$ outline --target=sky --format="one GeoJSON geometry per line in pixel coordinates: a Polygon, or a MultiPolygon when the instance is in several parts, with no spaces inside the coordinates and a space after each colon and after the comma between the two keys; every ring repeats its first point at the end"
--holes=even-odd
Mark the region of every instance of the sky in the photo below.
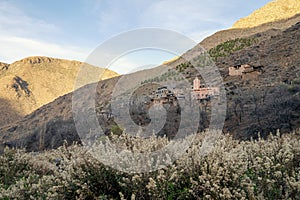
{"type": "MultiPolygon", "coordinates": [[[[90,54],[101,44],[119,34],[136,29],[153,27],[154,28],[166,29],[174,31],[192,39],[197,43],[206,37],[219,30],[230,28],[234,22],[241,18],[246,16],[272,0],[255,0],[249,1],[231,0],[122,0],[23,0],[0,0],[0,62],[10,63],[29,56],[47,56],[66,59],[85,61],[90,54]]],[[[164,61],[176,56],[171,53],[153,50],[147,50],[145,51],[135,51],[121,57],[110,65],[110,69],[114,70],[122,74],[130,72],[141,66],[156,65],[160,64],[164,61]]]]}

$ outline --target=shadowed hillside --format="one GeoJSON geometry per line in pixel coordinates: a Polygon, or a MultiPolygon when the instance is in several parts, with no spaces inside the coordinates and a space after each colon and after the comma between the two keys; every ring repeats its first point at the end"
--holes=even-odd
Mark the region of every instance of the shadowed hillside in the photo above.
{"type": "Polygon", "coordinates": [[[2,117],[0,119],[0,127],[8,123],[10,123],[15,122],[11,119],[20,119],[21,117],[21,116],[17,111],[12,108],[11,103],[4,99],[0,98],[0,108],[2,117]]]}

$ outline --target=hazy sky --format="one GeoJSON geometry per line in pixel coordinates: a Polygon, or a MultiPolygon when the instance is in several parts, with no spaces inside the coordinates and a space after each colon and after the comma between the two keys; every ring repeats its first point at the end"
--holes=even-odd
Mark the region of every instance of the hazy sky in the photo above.
{"type": "MultiPolygon", "coordinates": [[[[149,0],[53,0],[0,0],[0,61],[9,63],[28,56],[40,55],[47,56],[84,61],[89,54],[101,43],[122,32],[134,29],[146,27],[154,27],[174,30],[193,39],[198,43],[207,36],[221,29],[226,29],[232,26],[235,21],[250,14],[250,13],[266,4],[269,0],[253,0],[249,1],[237,0],[149,0]]],[[[150,63],[145,59],[141,62],[136,63],[133,55],[129,56],[116,62],[120,69],[115,67],[114,70],[124,73],[128,72],[131,64],[146,65],[150,63]]],[[[150,64],[159,64],[162,60],[170,58],[171,55],[160,54],[162,56],[148,56],[153,59],[150,64]]],[[[143,54],[139,54],[139,58],[143,54]]]]}

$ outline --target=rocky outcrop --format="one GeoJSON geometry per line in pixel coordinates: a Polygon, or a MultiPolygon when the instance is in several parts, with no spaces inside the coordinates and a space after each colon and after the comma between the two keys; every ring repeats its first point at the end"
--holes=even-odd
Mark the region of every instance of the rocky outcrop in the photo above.
{"type": "Polygon", "coordinates": [[[33,64],[48,63],[54,62],[55,61],[59,61],[58,59],[50,58],[51,57],[39,56],[35,56],[31,57],[25,58],[19,61],[17,61],[14,63],[13,64],[19,63],[28,64],[26,63],[33,64]]]}
{"type": "Polygon", "coordinates": [[[15,91],[19,98],[21,96],[21,92],[22,93],[27,96],[30,96],[31,92],[28,86],[29,86],[28,83],[18,76],[15,76],[13,79],[13,84],[12,82],[11,86],[15,91]]]}
{"type": "Polygon", "coordinates": [[[9,64],[0,62],[0,71],[3,71],[8,70],[9,64]]]}

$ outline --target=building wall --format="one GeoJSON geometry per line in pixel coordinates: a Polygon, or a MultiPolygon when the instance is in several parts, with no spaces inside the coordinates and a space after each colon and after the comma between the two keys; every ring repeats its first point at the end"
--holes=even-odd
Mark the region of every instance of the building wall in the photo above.
{"type": "Polygon", "coordinates": [[[235,76],[242,75],[242,72],[246,69],[242,66],[238,68],[234,67],[229,67],[229,75],[231,76],[235,76]]]}
{"type": "Polygon", "coordinates": [[[261,73],[257,71],[253,71],[248,73],[243,73],[242,75],[242,79],[257,79],[261,73]]]}
{"type": "Polygon", "coordinates": [[[200,89],[201,84],[199,79],[197,78],[199,77],[196,77],[193,82],[193,89],[196,90],[200,89]]]}
{"type": "Polygon", "coordinates": [[[229,67],[229,75],[232,76],[239,76],[237,75],[241,76],[246,69],[249,70],[249,69],[253,69],[250,65],[246,64],[245,65],[237,66],[229,67]]]}
{"type": "Polygon", "coordinates": [[[202,89],[192,91],[192,98],[195,99],[199,100],[203,99],[207,99],[209,97],[217,95],[216,92],[217,91],[211,88],[200,88],[202,89]]]}
{"type": "Polygon", "coordinates": [[[201,87],[200,80],[196,77],[194,81],[193,82],[193,92],[192,90],[191,95],[192,99],[202,100],[203,99],[207,99],[209,97],[215,96],[219,95],[219,88],[217,87],[211,87],[203,85],[201,87]]]}

